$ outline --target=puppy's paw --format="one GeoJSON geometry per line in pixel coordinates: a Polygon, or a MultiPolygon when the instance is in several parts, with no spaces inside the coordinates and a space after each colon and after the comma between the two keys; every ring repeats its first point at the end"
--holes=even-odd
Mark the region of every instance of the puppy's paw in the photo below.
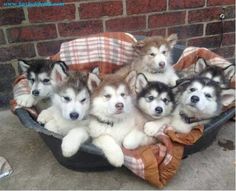
{"type": "Polygon", "coordinates": [[[111,152],[106,154],[106,156],[107,158],[110,163],[111,164],[116,167],[121,167],[124,163],[124,155],[121,149],[120,150],[116,150],[116,152],[111,152]]]}
{"type": "Polygon", "coordinates": [[[137,140],[135,140],[135,137],[131,138],[132,137],[129,137],[125,138],[123,142],[123,146],[127,149],[131,149],[129,150],[135,149],[139,146],[139,142],[138,144],[137,140]]]}
{"type": "Polygon", "coordinates": [[[144,126],[144,131],[146,135],[151,136],[155,136],[158,132],[160,129],[161,128],[157,127],[157,125],[153,122],[147,122],[144,126]]]}
{"type": "Polygon", "coordinates": [[[44,127],[48,130],[55,133],[59,133],[58,130],[57,124],[55,120],[50,120],[50,121],[46,123],[44,127]]]}
{"type": "Polygon", "coordinates": [[[42,124],[46,124],[47,123],[51,120],[53,119],[53,115],[48,111],[47,110],[43,110],[39,115],[37,119],[38,122],[42,124]]]}
{"type": "Polygon", "coordinates": [[[78,149],[79,151],[80,145],[77,140],[76,142],[69,136],[65,136],[62,141],[61,150],[62,148],[62,153],[64,157],[70,157],[77,153],[78,149]]]}
{"type": "Polygon", "coordinates": [[[23,107],[31,107],[36,104],[36,101],[34,97],[30,94],[25,94],[27,95],[22,95],[15,98],[17,105],[23,107]]]}

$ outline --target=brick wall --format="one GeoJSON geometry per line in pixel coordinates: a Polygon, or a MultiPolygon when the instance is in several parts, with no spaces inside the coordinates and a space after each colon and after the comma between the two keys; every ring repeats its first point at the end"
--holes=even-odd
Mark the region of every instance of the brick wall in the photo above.
{"type": "Polygon", "coordinates": [[[129,32],[133,34],[149,35],[167,35],[171,33],[178,33],[180,39],[179,43],[189,46],[201,46],[209,48],[233,62],[235,55],[235,11],[234,0],[63,0],[4,0],[0,0],[0,6],[5,2],[64,2],[66,5],[59,7],[50,7],[12,8],[0,7],[0,108],[9,100],[4,97],[9,94],[9,89],[2,84],[14,78],[10,73],[14,71],[11,65],[17,58],[26,58],[30,59],[46,57],[57,52],[62,42],[86,35],[107,31],[122,31],[129,32]],[[223,12],[225,13],[224,28],[224,37],[220,48],[221,36],[221,24],[219,16],[223,12]],[[9,75],[1,75],[6,74],[5,70],[8,71],[9,75]],[[1,87],[5,87],[2,92],[1,87]]]}

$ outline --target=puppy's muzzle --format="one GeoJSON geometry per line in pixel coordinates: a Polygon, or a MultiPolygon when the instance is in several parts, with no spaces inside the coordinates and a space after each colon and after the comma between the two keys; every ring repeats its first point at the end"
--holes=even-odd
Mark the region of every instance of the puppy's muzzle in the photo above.
{"type": "Polygon", "coordinates": [[[39,96],[40,93],[39,90],[33,90],[32,93],[32,95],[36,97],[39,96]]]}
{"type": "Polygon", "coordinates": [[[79,115],[77,112],[74,112],[70,113],[70,117],[73,121],[74,120],[78,119],[79,115]]]}
{"type": "Polygon", "coordinates": [[[124,104],[122,103],[117,103],[115,106],[115,107],[118,111],[122,111],[124,107],[124,104]]]}
{"type": "Polygon", "coordinates": [[[164,110],[160,107],[157,107],[156,106],[155,111],[157,114],[161,114],[163,111],[164,110]]]}
{"type": "Polygon", "coordinates": [[[200,100],[198,96],[192,96],[191,98],[191,102],[195,104],[198,102],[200,101],[198,100],[200,100]]]}

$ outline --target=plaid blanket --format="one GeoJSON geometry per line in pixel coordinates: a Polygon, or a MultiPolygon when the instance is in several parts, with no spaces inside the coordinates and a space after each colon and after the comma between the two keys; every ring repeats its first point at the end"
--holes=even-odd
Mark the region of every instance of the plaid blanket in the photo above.
{"type": "MultiPolygon", "coordinates": [[[[122,66],[130,63],[133,58],[133,53],[132,44],[136,41],[132,35],[125,33],[101,33],[101,34],[89,36],[84,38],[77,39],[69,42],[62,43],[60,51],[55,55],[51,56],[50,59],[55,60],[62,60],[66,62],[71,70],[88,71],[95,67],[99,67],[101,74],[102,75],[113,72],[122,66]]],[[[138,176],[156,186],[162,188],[174,175],[180,165],[184,149],[184,145],[189,145],[193,144],[202,136],[204,128],[203,126],[197,126],[188,134],[181,134],[171,131],[170,130],[158,136],[159,143],[154,145],[146,146],[133,150],[123,149],[125,160],[124,166],[125,166],[138,176]]],[[[216,54],[207,49],[203,48],[190,47],[185,49],[182,55],[174,66],[177,71],[186,71],[190,72],[193,70],[193,66],[199,57],[204,58],[212,64],[223,66],[229,65],[230,63],[216,54]]],[[[17,78],[14,84],[14,93],[15,97],[20,95],[29,93],[29,89],[27,86],[26,79],[24,75],[17,78]]],[[[16,105],[15,101],[11,100],[12,111],[14,112],[16,105]]],[[[26,109],[33,114],[35,114],[35,110],[31,108],[26,109]]]]}

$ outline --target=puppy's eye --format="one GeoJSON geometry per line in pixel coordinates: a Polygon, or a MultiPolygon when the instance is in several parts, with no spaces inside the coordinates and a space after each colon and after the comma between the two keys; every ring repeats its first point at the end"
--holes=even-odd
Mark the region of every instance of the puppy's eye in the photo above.
{"type": "Polygon", "coordinates": [[[156,55],[154,53],[150,53],[150,56],[154,57],[156,55]]]}
{"type": "Polygon", "coordinates": [[[208,98],[209,98],[213,97],[208,93],[207,93],[204,95],[208,98]]]}
{"type": "Polygon", "coordinates": [[[169,101],[167,98],[162,99],[163,102],[167,104],[169,101]]]}
{"type": "Polygon", "coordinates": [[[163,52],[162,50],[162,54],[166,54],[168,52],[164,50],[163,52]]]}
{"type": "Polygon", "coordinates": [[[154,97],[152,96],[148,96],[147,99],[148,102],[150,102],[154,100],[154,97]]]}
{"type": "Polygon", "coordinates": [[[85,98],[80,101],[82,103],[84,103],[86,100],[86,98],[85,98]]]}
{"type": "Polygon", "coordinates": [[[103,96],[108,99],[112,97],[111,96],[110,94],[107,94],[103,96]]]}
{"type": "Polygon", "coordinates": [[[71,98],[67,96],[63,96],[63,98],[66,102],[70,102],[71,100],[71,98]]]}
{"type": "Polygon", "coordinates": [[[45,79],[44,78],[43,83],[47,83],[51,80],[48,79],[45,79]]]}
{"type": "Polygon", "coordinates": [[[121,93],[121,95],[120,93],[121,97],[125,97],[125,93],[121,93]]]}
{"type": "Polygon", "coordinates": [[[196,89],[194,88],[190,88],[191,93],[192,92],[196,91],[196,89]]]}

